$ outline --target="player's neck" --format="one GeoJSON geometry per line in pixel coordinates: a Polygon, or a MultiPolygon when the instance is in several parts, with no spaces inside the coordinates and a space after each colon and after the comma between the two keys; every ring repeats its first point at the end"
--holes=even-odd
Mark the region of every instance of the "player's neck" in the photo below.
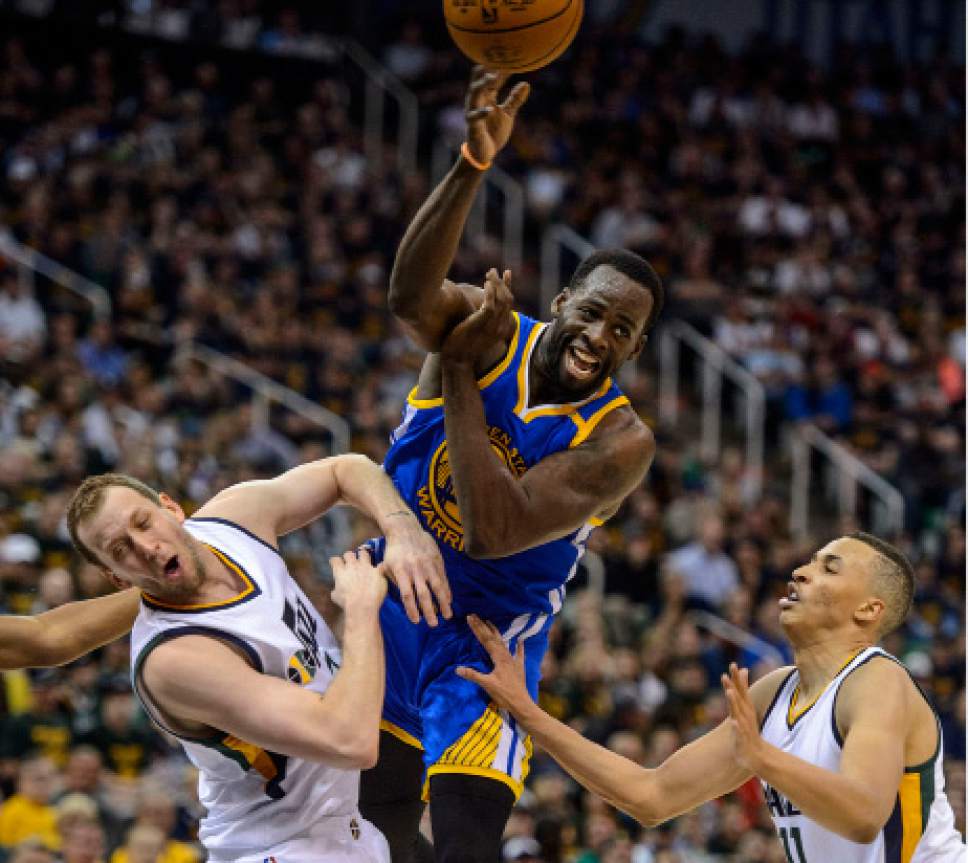
{"type": "Polygon", "coordinates": [[[806,701],[819,695],[851,659],[871,644],[854,636],[847,636],[840,638],[828,638],[794,646],[794,660],[799,673],[799,685],[801,697],[806,701]]]}
{"type": "Polygon", "coordinates": [[[205,543],[195,541],[194,546],[197,557],[202,569],[202,576],[198,591],[199,596],[197,601],[203,603],[223,601],[235,597],[244,587],[244,583],[238,573],[227,565],[222,558],[218,555],[205,543]]]}

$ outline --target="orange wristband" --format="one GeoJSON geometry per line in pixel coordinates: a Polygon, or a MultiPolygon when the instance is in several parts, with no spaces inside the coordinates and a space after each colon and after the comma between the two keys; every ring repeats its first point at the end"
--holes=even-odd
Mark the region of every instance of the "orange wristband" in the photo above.
{"type": "Polygon", "coordinates": [[[493,161],[489,161],[485,163],[480,162],[474,158],[470,152],[467,142],[466,141],[462,143],[460,150],[461,154],[466,161],[476,169],[479,171],[485,171],[491,167],[493,161]]]}

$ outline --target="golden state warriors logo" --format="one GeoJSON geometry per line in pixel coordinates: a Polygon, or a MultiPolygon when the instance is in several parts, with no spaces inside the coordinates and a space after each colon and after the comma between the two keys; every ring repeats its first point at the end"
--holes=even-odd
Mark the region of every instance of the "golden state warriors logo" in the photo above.
{"type": "MultiPolygon", "coordinates": [[[[448,454],[446,439],[438,448],[431,459],[428,481],[418,492],[419,509],[428,530],[444,543],[459,551],[463,551],[463,533],[448,454]]],[[[497,426],[488,426],[488,435],[492,450],[518,478],[526,472],[527,467],[522,456],[513,444],[510,436],[497,426]]]]}

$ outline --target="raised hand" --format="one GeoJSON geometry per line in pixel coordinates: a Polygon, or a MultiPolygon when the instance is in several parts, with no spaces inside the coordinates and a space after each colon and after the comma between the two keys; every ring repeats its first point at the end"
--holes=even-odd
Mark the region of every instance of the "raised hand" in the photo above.
{"type": "Polygon", "coordinates": [[[534,703],[527,689],[525,671],[525,647],[520,641],[513,657],[509,651],[499,631],[493,624],[481,620],[475,615],[469,615],[467,621],[474,634],[487,652],[494,667],[492,671],[486,675],[472,668],[461,666],[456,669],[456,675],[479,685],[488,693],[499,708],[518,714],[534,703]]]}
{"type": "Polygon", "coordinates": [[[730,663],[728,674],[723,674],[721,678],[728,704],[729,716],[727,720],[732,733],[734,752],[737,763],[756,775],[759,757],[763,744],[755,707],[749,695],[749,669],[739,669],[735,663],[730,663]]]}
{"type": "Polygon", "coordinates": [[[420,525],[415,516],[407,512],[386,536],[387,544],[383,564],[385,574],[398,588],[409,620],[414,624],[419,623],[421,614],[430,626],[435,627],[438,623],[438,611],[446,619],[451,619],[451,593],[443,562],[435,541],[420,525]]]}
{"type": "Polygon", "coordinates": [[[481,163],[489,163],[506,144],[511,134],[517,112],[526,101],[530,92],[530,85],[525,82],[517,82],[503,102],[498,103],[497,98],[508,77],[506,73],[488,71],[484,66],[476,65],[473,70],[465,101],[465,117],[468,125],[467,146],[474,159],[481,163]]]}
{"type": "Polygon", "coordinates": [[[348,614],[358,612],[376,615],[386,595],[387,581],[380,568],[373,565],[368,553],[357,550],[351,550],[338,557],[334,557],[329,560],[334,576],[335,585],[332,595],[333,601],[348,614]]]}
{"type": "Polygon", "coordinates": [[[479,360],[496,344],[506,344],[512,336],[514,328],[513,310],[513,296],[510,290],[511,271],[506,269],[501,277],[493,267],[485,277],[484,298],[481,306],[451,331],[441,347],[440,354],[443,361],[473,365],[479,360]]]}

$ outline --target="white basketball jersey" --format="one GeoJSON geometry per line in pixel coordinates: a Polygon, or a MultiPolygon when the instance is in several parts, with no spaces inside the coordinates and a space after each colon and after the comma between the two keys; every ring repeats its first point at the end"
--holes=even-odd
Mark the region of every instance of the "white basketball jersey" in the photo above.
{"type": "MultiPolygon", "coordinates": [[[[225,733],[218,732],[204,739],[189,739],[176,734],[199,773],[199,797],[206,810],[199,835],[213,863],[261,860],[281,854],[281,849],[304,847],[313,849],[319,859],[378,859],[383,855],[345,854],[346,848],[363,850],[371,833],[380,833],[361,819],[357,808],[360,773],[270,752],[225,733]]],[[[234,523],[214,518],[188,519],[183,525],[194,538],[206,544],[241,580],[245,587],[236,597],[219,603],[191,606],[172,606],[143,595],[142,607],[133,628],[131,646],[134,689],[151,718],[165,729],[140,680],[140,671],[151,650],[164,641],[190,634],[208,635],[236,647],[259,672],[289,680],[321,694],[326,691],[341,661],[340,652],[332,632],[290,575],[278,551],[234,523]]],[[[260,704],[257,709],[272,711],[273,704],[260,704]]]]}
{"type": "MultiPolygon", "coordinates": [[[[764,793],[788,861],[793,863],[953,863],[966,860],[965,846],[954,826],[954,816],[944,791],[944,785],[941,731],[938,727],[938,746],[934,756],[924,763],[906,768],[899,787],[893,812],[877,838],[869,844],[859,844],[842,837],[804,816],[789,799],[764,782],[764,793]]],[[[835,720],[836,697],[844,679],[857,668],[878,655],[898,662],[894,657],[877,647],[870,647],[853,657],[812,704],[797,705],[799,675],[795,668],[785,679],[764,717],[761,733],[765,740],[777,747],[817,766],[835,772],[839,770],[842,744],[835,720]]]]}

